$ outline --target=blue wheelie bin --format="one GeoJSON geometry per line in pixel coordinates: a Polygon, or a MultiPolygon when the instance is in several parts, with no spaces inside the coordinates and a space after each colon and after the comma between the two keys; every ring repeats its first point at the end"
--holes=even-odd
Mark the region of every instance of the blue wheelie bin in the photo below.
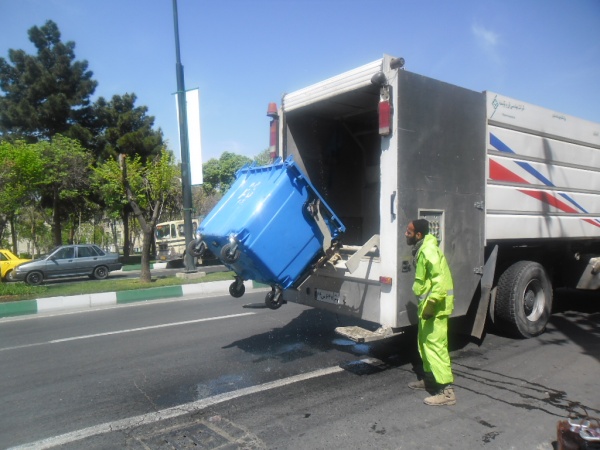
{"type": "Polygon", "coordinates": [[[309,274],[311,265],[321,258],[346,228],[290,156],[286,161],[279,160],[268,166],[245,166],[237,172],[235,182],[219,202],[200,224],[199,232],[206,247],[237,275],[236,280],[230,287],[230,292],[235,298],[244,294],[243,280],[252,280],[272,286],[271,300],[267,294],[267,306],[278,307],[282,289],[294,288],[309,274]]]}

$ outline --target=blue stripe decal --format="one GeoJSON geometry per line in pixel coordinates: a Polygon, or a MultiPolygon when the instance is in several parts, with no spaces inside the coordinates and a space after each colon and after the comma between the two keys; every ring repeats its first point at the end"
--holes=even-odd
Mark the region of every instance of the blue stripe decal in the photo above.
{"type": "Polygon", "coordinates": [[[560,197],[561,196],[570,202],[575,206],[585,213],[588,213],[588,211],[577,203],[576,201],[566,194],[564,193],[559,193],[560,197]]]}
{"type": "MultiPolygon", "coordinates": [[[[517,164],[540,181],[548,186],[554,187],[553,183],[528,163],[516,161],[516,165],[517,164]]],[[[490,143],[498,150],[502,152],[514,154],[518,154],[498,138],[491,133],[490,134],[490,143]]]]}
{"type": "Polygon", "coordinates": [[[501,152],[512,153],[516,153],[494,135],[490,132],[490,141],[491,145],[501,152]]]}
{"type": "Polygon", "coordinates": [[[541,181],[548,186],[556,187],[555,186],[555,185],[543,175],[528,163],[523,162],[519,162],[517,161],[516,163],[528,172],[539,180],[541,181]]]}
{"type": "MultiPolygon", "coordinates": [[[[552,187],[556,187],[553,183],[528,163],[517,161],[514,162],[546,185],[552,187]]],[[[490,142],[493,147],[502,152],[518,155],[516,152],[490,132],[490,142]]],[[[584,213],[588,213],[588,211],[580,205],[572,198],[568,195],[564,193],[560,193],[558,194],[584,213]]],[[[600,223],[600,220],[595,219],[595,221],[600,223]]]]}
{"type": "MultiPolygon", "coordinates": [[[[565,193],[559,193],[560,197],[561,196],[567,200],[576,207],[580,209],[583,213],[589,214],[589,212],[568,195],[565,193]]],[[[600,223],[600,219],[591,219],[595,222],[600,223]]]]}

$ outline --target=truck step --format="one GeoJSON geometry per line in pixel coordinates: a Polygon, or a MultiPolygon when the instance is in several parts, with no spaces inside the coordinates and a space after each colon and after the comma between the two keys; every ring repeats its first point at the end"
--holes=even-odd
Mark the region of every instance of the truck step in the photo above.
{"type": "Polygon", "coordinates": [[[381,327],[374,331],[369,330],[356,326],[349,326],[345,327],[336,327],[335,332],[340,335],[358,343],[362,343],[378,341],[402,334],[402,331],[395,331],[391,328],[387,327],[381,327]]]}

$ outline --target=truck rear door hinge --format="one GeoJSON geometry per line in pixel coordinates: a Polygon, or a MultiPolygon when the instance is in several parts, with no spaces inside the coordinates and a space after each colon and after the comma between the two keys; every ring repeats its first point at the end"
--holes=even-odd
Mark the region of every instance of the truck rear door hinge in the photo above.
{"type": "Polygon", "coordinates": [[[474,207],[480,210],[484,210],[484,203],[483,201],[479,201],[474,203],[474,207]]]}
{"type": "Polygon", "coordinates": [[[474,274],[481,275],[483,275],[483,266],[478,266],[480,267],[475,267],[473,270],[474,274]]]}

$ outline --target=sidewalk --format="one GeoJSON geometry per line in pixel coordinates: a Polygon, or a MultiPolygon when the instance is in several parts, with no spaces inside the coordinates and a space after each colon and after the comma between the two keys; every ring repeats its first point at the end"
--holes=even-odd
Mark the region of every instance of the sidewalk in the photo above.
{"type": "MultiPolygon", "coordinates": [[[[4,303],[0,303],[0,318],[51,312],[81,310],[98,307],[169,298],[175,298],[192,295],[229,294],[230,280],[180,285],[122,291],[55,297],[4,303]]],[[[264,285],[256,285],[251,281],[245,281],[246,292],[259,288],[264,289],[264,285]]]]}

